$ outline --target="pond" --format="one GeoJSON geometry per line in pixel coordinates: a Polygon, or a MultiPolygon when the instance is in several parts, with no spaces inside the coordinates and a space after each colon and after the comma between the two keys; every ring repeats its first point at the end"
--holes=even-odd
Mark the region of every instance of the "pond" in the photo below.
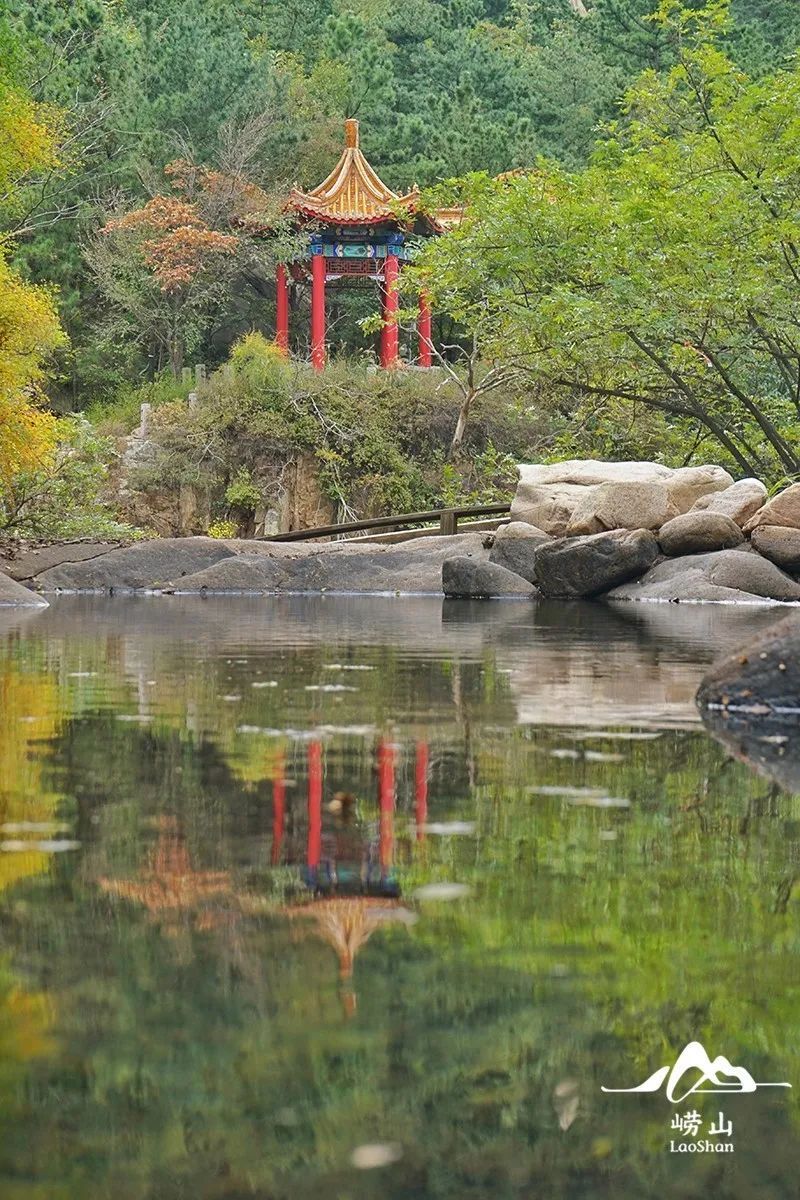
{"type": "MultiPolygon", "coordinates": [[[[778,618],[773,609],[442,602],[433,598],[59,599],[47,611],[0,610],[0,1194],[4,1200],[641,1200],[642,1197],[795,1198],[800,1174],[800,802],[734,759],[704,729],[692,700],[700,678],[714,658],[778,618]],[[634,1088],[695,1041],[762,1083],[792,1082],[751,1092],[694,1091],[671,1103],[664,1088],[643,1094],[601,1090],[634,1088]]],[[[697,1070],[673,1091],[678,1098],[700,1078],[697,1070]]]]}

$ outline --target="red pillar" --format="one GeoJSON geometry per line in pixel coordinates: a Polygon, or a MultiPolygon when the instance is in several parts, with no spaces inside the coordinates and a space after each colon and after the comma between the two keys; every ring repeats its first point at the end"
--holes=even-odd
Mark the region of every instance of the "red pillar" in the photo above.
{"type": "Polygon", "coordinates": [[[308,745],[308,824],[307,847],[307,865],[310,870],[315,870],[319,867],[321,855],[322,813],[322,788],[323,782],[322,759],[322,747],[320,742],[314,741],[308,745]]]}
{"type": "Polygon", "coordinates": [[[276,865],[280,860],[285,821],[285,800],[286,796],[285,781],[285,769],[283,755],[281,755],[276,766],[276,773],[273,783],[273,811],[272,864],[276,865]]]}
{"type": "Polygon", "coordinates": [[[381,739],[378,748],[378,773],[380,820],[380,861],[382,872],[388,871],[392,864],[393,846],[395,791],[395,748],[381,739]]]}
{"type": "Polygon", "coordinates": [[[399,265],[397,256],[390,253],[386,256],[384,269],[383,324],[381,332],[381,341],[380,364],[382,368],[395,368],[398,364],[398,333],[397,314],[399,303],[397,288],[399,265]]]}
{"type": "Polygon", "coordinates": [[[415,819],[417,827],[417,841],[423,841],[425,836],[422,826],[426,825],[428,810],[428,777],[429,751],[427,742],[419,741],[416,747],[415,770],[415,819]]]}
{"type": "Polygon", "coordinates": [[[276,327],[275,342],[281,350],[288,352],[289,344],[289,302],[287,282],[287,272],[284,264],[278,264],[276,268],[276,327]]]}
{"type": "Polygon", "coordinates": [[[417,327],[419,343],[418,358],[418,365],[422,368],[430,368],[432,364],[432,327],[430,302],[423,292],[419,298],[419,303],[417,327]]]}
{"type": "Polygon", "coordinates": [[[325,367],[326,349],[325,283],[326,269],[324,253],[312,255],[312,291],[311,314],[311,362],[315,370],[321,370],[325,367]]]}

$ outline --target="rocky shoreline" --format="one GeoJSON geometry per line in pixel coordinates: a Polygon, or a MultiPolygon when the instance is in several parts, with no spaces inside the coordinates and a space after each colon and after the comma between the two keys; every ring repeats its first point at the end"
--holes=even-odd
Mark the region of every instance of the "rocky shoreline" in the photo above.
{"type": "Polygon", "coordinates": [[[418,538],[397,543],[374,542],[364,539],[324,543],[292,543],[201,537],[151,539],[127,545],[85,542],[7,550],[0,564],[0,605],[46,605],[46,596],[58,592],[269,595],[287,593],[425,594],[475,598],[594,598],[613,602],[632,601],[748,603],[800,603],[800,484],[793,484],[771,499],[760,480],[736,481],[718,465],[673,469],[650,463],[607,463],[577,460],[544,466],[522,465],[510,521],[494,532],[418,538]]]}

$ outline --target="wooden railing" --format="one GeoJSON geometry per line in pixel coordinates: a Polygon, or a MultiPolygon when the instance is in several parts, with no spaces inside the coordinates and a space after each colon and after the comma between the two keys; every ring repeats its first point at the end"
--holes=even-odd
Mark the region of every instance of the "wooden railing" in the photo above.
{"type": "MultiPolygon", "coordinates": [[[[406,526],[424,525],[438,522],[439,534],[452,535],[458,533],[458,522],[460,518],[503,515],[510,513],[511,503],[493,503],[495,504],[464,506],[445,509],[371,518],[361,521],[355,521],[288,532],[257,539],[266,541],[283,542],[301,541],[325,537],[338,537],[342,535],[365,532],[376,529],[388,529],[392,530],[406,526]]],[[[430,534],[429,529],[418,532],[430,534]]]]}

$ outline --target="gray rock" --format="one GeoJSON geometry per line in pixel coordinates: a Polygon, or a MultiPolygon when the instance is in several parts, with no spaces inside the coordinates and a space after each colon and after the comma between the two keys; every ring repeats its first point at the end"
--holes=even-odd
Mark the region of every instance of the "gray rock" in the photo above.
{"type": "Polygon", "coordinates": [[[508,525],[500,527],[497,531],[489,557],[489,561],[510,570],[530,582],[534,583],[534,558],[537,547],[552,540],[549,535],[537,527],[524,522],[512,521],[508,525]]]}
{"type": "Polygon", "coordinates": [[[33,579],[45,571],[65,563],[81,562],[105,555],[119,546],[120,542],[102,542],[82,541],[29,548],[2,562],[3,570],[12,578],[21,582],[33,579]]]}
{"type": "Polygon", "coordinates": [[[686,555],[731,548],[741,544],[745,539],[740,527],[729,517],[719,512],[694,510],[673,518],[662,527],[658,535],[658,541],[663,552],[671,556],[686,555]]]}
{"type": "Polygon", "coordinates": [[[759,525],[753,531],[751,538],[752,545],[759,553],[784,570],[790,573],[800,573],[800,529],[779,526],[759,525]]]}
{"type": "Polygon", "coordinates": [[[607,598],[614,600],[659,600],[752,602],[757,598],[789,602],[800,600],[800,585],[758,554],[745,550],[732,549],[665,560],[655,565],[636,583],[614,589],[607,598]]]}
{"type": "Polygon", "coordinates": [[[41,608],[48,607],[47,601],[26,587],[4,574],[0,574],[0,606],[16,606],[41,608]]]}
{"type": "Polygon", "coordinates": [[[501,566],[491,562],[482,562],[466,555],[447,559],[442,565],[442,589],[447,597],[491,598],[510,596],[527,596],[532,598],[537,595],[537,590],[532,584],[517,574],[501,566]]]}
{"type": "Polygon", "coordinates": [[[646,530],[617,530],[578,538],[562,539],[543,545],[537,550],[535,562],[535,582],[544,596],[573,597],[598,595],[644,573],[654,562],[658,554],[658,545],[653,534],[646,530]]]}
{"type": "Polygon", "coordinates": [[[728,656],[714,666],[704,678],[697,696],[697,703],[703,708],[711,706],[723,709],[768,710],[788,710],[800,711],[800,617],[794,615],[777,623],[748,643],[740,650],[728,656]]]}
{"type": "Polygon", "coordinates": [[[166,590],[182,593],[223,593],[328,592],[352,594],[368,593],[442,594],[442,562],[456,553],[471,555],[475,561],[485,561],[488,556],[481,533],[427,537],[400,543],[370,543],[366,540],[332,543],[268,543],[233,539],[225,544],[236,554],[182,578],[166,590]]]}
{"type": "Polygon", "coordinates": [[[768,495],[767,488],[760,480],[753,478],[746,478],[735,483],[724,490],[701,496],[695,503],[691,511],[713,511],[728,516],[742,528],[764,504],[768,495]]]}
{"type": "Polygon", "coordinates": [[[218,540],[204,537],[153,539],[133,544],[81,563],[65,563],[45,571],[37,576],[37,583],[44,591],[63,590],[106,591],[111,588],[125,590],[163,588],[186,576],[233,556],[233,552],[218,540]]]}

